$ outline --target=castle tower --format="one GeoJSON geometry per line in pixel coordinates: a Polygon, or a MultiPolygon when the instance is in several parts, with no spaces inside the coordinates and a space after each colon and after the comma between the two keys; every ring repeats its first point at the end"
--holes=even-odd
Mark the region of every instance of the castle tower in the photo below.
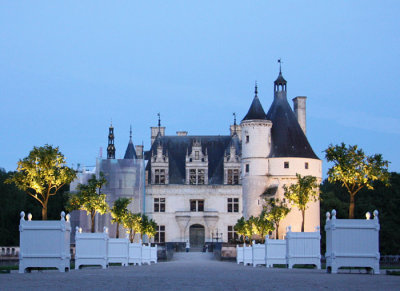
{"type": "Polygon", "coordinates": [[[270,137],[272,122],[268,120],[258,97],[258,89],[256,83],[255,90],[255,96],[248,112],[241,122],[242,133],[242,156],[241,165],[243,192],[243,216],[247,219],[251,216],[256,216],[261,213],[263,205],[261,196],[266,188],[267,183],[268,159],[271,141],[270,137]]]}
{"type": "Polygon", "coordinates": [[[108,142],[107,153],[107,159],[115,159],[115,153],[114,136],[114,129],[112,125],[112,123],[109,128],[108,142]]]}

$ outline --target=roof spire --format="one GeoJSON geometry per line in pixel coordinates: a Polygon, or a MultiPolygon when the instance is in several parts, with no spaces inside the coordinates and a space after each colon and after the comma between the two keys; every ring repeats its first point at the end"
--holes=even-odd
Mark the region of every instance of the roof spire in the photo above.
{"type": "Polygon", "coordinates": [[[234,119],[234,131],[233,135],[237,135],[236,126],[237,126],[236,121],[236,113],[235,112],[233,113],[234,119]]]}
{"type": "Polygon", "coordinates": [[[258,88],[257,81],[255,81],[255,97],[258,97],[258,88]]]}
{"type": "Polygon", "coordinates": [[[281,74],[281,65],[283,62],[282,63],[281,58],[278,59],[279,67],[279,74],[281,74]]]}
{"type": "Polygon", "coordinates": [[[132,140],[132,125],[130,125],[130,140],[132,140]]]}

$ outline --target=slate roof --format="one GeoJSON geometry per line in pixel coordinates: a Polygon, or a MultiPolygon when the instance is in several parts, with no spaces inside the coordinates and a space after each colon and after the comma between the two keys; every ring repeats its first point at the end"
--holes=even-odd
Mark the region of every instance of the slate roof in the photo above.
{"type": "Polygon", "coordinates": [[[246,116],[244,117],[242,121],[245,120],[263,120],[267,119],[266,116],[265,112],[257,95],[254,98],[246,116]]]}
{"type": "MultiPolygon", "coordinates": [[[[163,148],[163,154],[168,154],[169,162],[169,184],[185,184],[185,165],[186,153],[191,153],[192,147],[194,141],[200,141],[201,143],[203,153],[205,153],[207,148],[208,160],[208,175],[209,185],[223,184],[224,180],[223,163],[225,151],[229,152],[230,146],[232,143],[236,148],[236,154],[241,155],[241,147],[237,136],[232,137],[230,136],[158,136],[149,151],[145,153],[145,157],[148,161],[151,157],[151,153],[156,154],[157,145],[161,144],[163,148]]],[[[146,168],[149,172],[149,181],[151,181],[151,162],[148,162],[146,168]]]]}
{"type": "Polygon", "coordinates": [[[130,140],[127,147],[125,154],[124,159],[137,159],[136,151],[135,151],[132,140],[131,138],[130,140]]]}
{"type": "Polygon", "coordinates": [[[270,157],[297,157],[319,159],[311,147],[302,129],[301,128],[293,111],[288,103],[286,96],[286,92],[276,92],[273,102],[266,116],[268,120],[272,121],[271,138],[272,147],[271,148],[270,157]]]}

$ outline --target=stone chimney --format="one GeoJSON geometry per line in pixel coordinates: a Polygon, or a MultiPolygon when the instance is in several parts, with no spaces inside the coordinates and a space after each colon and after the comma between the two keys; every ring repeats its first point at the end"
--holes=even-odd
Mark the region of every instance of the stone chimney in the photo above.
{"type": "Polygon", "coordinates": [[[138,159],[143,159],[143,150],[144,146],[142,145],[137,145],[135,146],[136,154],[138,159]]]}
{"type": "Polygon", "coordinates": [[[152,145],[157,136],[160,131],[161,136],[165,136],[165,127],[151,127],[151,143],[152,145]]]}
{"type": "Polygon", "coordinates": [[[178,131],[176,132],[177,136],[187,136],[188,132],[186,131],[178,131]]]}
{"type": "Polygon", "coordinates": [[[306,101],[307,97],[305,96],[298,96],[294,98],[293,99],[293,103],[295,116],[297,117],[298,122],[304,133],[306,136],[306,101]]]}

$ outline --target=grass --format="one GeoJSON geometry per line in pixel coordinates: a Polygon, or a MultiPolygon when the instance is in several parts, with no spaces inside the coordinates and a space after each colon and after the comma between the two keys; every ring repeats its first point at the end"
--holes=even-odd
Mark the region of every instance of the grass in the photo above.
{"type": "Polygon", "coordinates": [[[400,271],[386,271],[386,274],[389,275],[400,276],[400,271]]]}

